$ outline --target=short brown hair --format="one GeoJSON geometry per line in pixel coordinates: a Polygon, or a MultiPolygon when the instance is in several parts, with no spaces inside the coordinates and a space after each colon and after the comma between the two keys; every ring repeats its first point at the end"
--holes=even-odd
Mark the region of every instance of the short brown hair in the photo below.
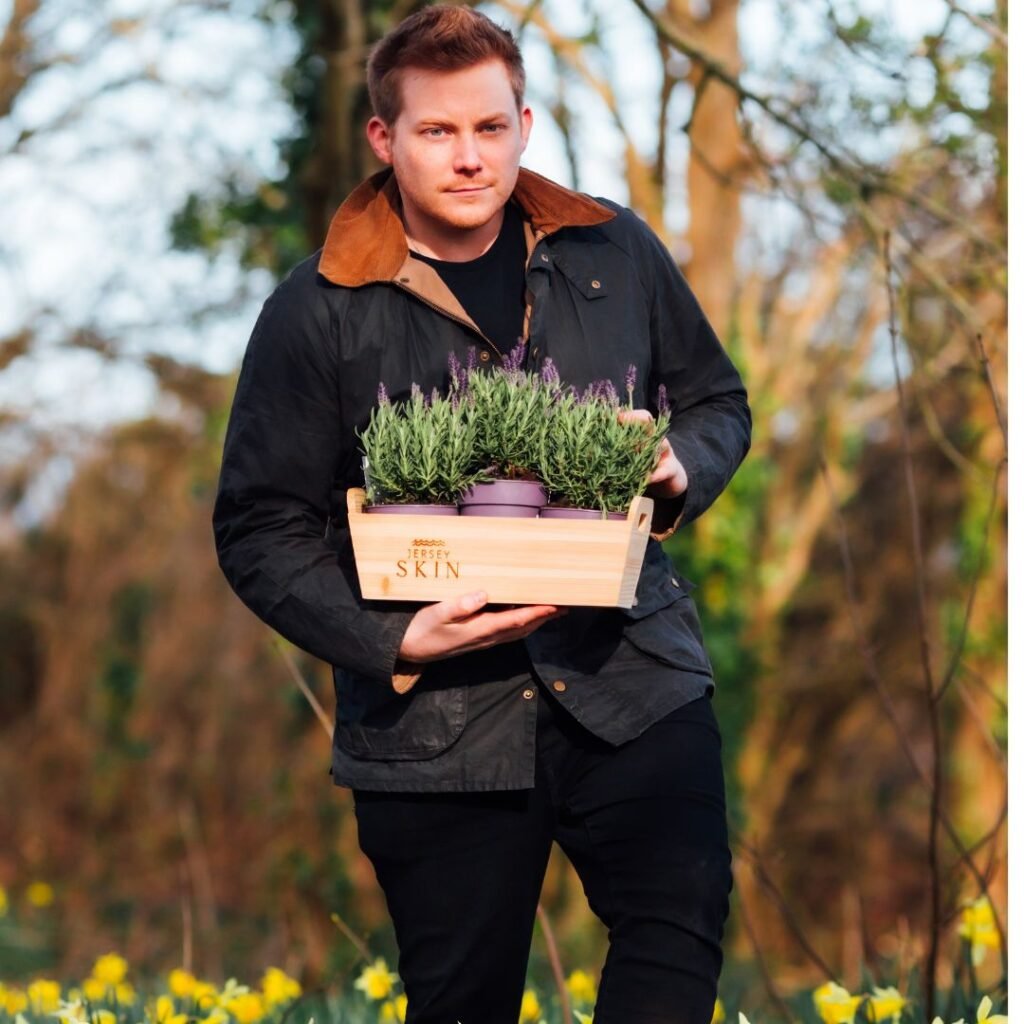
{"type": "Polygon", "coordinates": [[[525,74],[521,52],[512,34],[470,7],[439,4],[427,7],[406,18],[375,45],[369,57],[367,75],[370,99],[374,113],[387,125],[393,125],[401,111],[400,73],[407,68],[441,71],[459,70],[487,61],[497,59],[505,62],[518,110],[522,110],[525,85],[525,74]]]}

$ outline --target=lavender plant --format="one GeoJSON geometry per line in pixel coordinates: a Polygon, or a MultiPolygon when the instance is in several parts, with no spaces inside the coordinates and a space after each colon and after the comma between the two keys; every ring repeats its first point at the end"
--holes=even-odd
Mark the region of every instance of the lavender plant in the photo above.
{"type": "Polygon", "coordinates": [[[370,504],[451,504],[467,488],[488,476],[475,466],[476,408],[465,399],[464,380],[454,377],[444,397],[435,389],[428,398],[415,383],[408,402],[392,404],[382,383],[378,390],[378,403],[371,413],[369,424],[362,433],[357,432],[367,459],[366,481],[370,504]]]}
{"type": "MultiPolygon", "coordinates": [[[[652,421],[619,421],[619,413],[623,409],[618,392],[610,379],[592,383],[580,396],[573,387],[559,393],[545,421],[540,452],[539,476],[548,490],[550,503],[571,507],[600,509],[603,513],[627,511],[633,498],[644,491],[649,474],[658,462],[660,445],[669,428],[669,409],[664,385],[658,389],[658,416],[652,421]]],[[[631,365],[626,376],[627,408],[632,409],[637,370],[631,365]]],[[[545,365],[545,371],[558,377],[549,361],[545,365]]]]}
{"type": "Polygon", "coordinates": [[[476,412],[476,427],[473,451],[480,466],[489,468],[492,477],[500,479],[538,479],[544,425],[558,394],[557,382],[526,371],[522,368],[527,346],[519,342],[502,361],[502,366],[490,374],[472,364],[472,358],[465,375],[469,401],[476,412]]]}

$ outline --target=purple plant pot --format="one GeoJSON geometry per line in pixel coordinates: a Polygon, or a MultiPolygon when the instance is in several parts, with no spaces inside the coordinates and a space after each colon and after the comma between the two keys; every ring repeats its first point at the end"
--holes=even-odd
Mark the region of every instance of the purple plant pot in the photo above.
{"type": "Polygon", "coordinates": [[[401,514],[447,516],[458,516],[458,507],[453,505],[405,504],[391,504],[389,505],[369,505],[364,508],[364,512],[371,514],[401,514]]]}
{"type": "Polygon", "coordinates": [[[628,517],[625,513],[609,512],[605,515],[598,509],[590,509],[555,506],[546,506],[540,510],[540,518],[561,519],[591,519],[624,520],[628,517]]]}
{"type": "Polygon", "coordinates": [[[517,480],[499,480],[475,485],[464,492],[459,501],[461,516],[536,518],[539,510],[547,501],[547,494],[542,484],[537,481],[517,480]]]}

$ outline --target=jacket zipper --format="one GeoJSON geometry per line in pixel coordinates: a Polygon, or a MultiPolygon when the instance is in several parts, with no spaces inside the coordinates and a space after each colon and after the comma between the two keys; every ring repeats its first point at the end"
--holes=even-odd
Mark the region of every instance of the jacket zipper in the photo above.
{"type": "Polygon", "coordinates": [[[411,295],[424,304],[452,320],[471,329],[480,336],[500,359],[503,355],[497,347],[476,325],[453,314],[449,311],[438,305],[429,301],[416,291],[394,280],[395,286],[411,295]]]}

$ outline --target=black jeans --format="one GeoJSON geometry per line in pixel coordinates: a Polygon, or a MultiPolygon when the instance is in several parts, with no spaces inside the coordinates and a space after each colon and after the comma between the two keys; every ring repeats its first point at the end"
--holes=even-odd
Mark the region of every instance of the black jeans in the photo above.
{"type": "Polygon", "coordinates": [[[553,840],[561,846],[579,874],[591,908],[609,930],[610,947],[600,980],[595,1024],[709,1024],[722,960],[721,942],[732,882],[726,825],[720,736],[709,698],[703,697],[670,713],[636,739],[616,748],[589,734],[538,685],[537,763],[535,789],[503,792],[410,794],[357,791],[355,797],[360,846],[374,867],[397,932],[400,973],[409,999],[407,1024],[517,1024],[536,908],[553,840]]]}

